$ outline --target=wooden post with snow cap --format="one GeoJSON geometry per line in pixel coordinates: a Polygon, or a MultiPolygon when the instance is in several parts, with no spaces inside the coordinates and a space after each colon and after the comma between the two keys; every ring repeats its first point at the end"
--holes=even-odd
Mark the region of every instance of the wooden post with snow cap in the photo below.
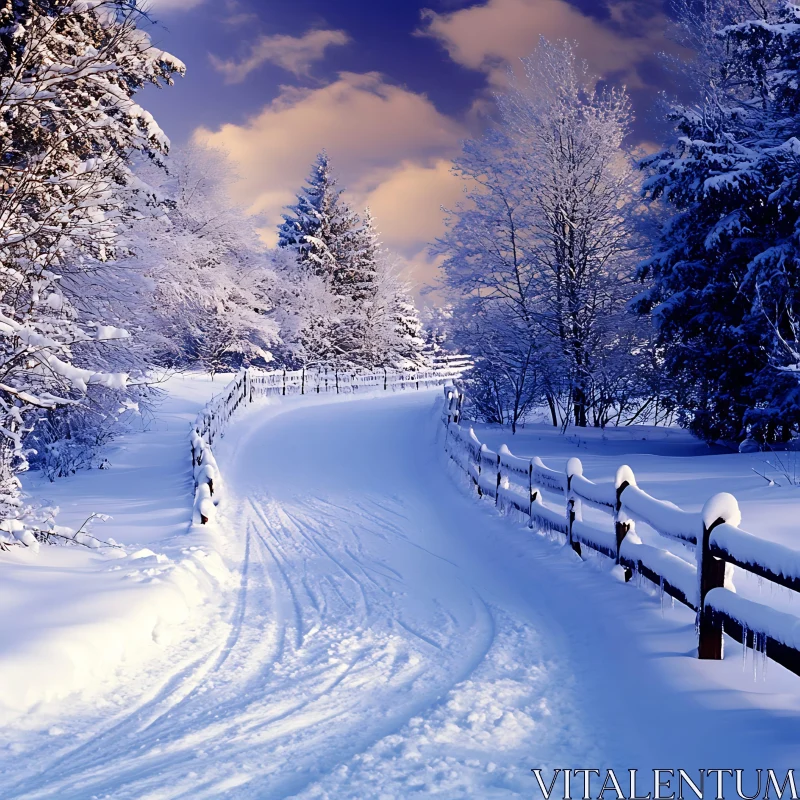
{"type": "Polygon", "coordinates": [[[710,534],[718,526],[727,522],[737,528],[741,521],[741,514],[735,497],[727,493],[720,493],[708,500],[702,511],[702,534],[698,541],[696,549],[698,581],[698,659],[721,660],[723,656],[723,622],[711,609],[705,607],[706,596],[712,589],[724,587],[726,582],[726,565],[724,561],[712,555],[710,551],[710,534]]]}
{"type": "MultiPolygon", "coordinates": [[[[615,511],[614,518],[616,549],[616,564],[620,565],[621,549],[623,541],[633,527],[633,522],[623,516],[622,507],[622,495],[626,488],[636,486],[635,476],[631,468],[624,464],[617,470],[615,478],[615,511]]],[[[625,568],[625,581],[628,582],[632,576],[631,568],[625,568]]]]}
{"type": "Polygon", "coordinates": [[[576,518],[576,512],[580,510],[580,501],[576,500],[571,489],[572,478],[575,476],[582,476],[583,472],[580,459],[573,457],[568,460],[566,468],[567,489],[566,496],[566,508],[568,524],[568,541],[572,548],[580,557],[581,553],[581,544],[573,539],[573,525],[576,518]]]}

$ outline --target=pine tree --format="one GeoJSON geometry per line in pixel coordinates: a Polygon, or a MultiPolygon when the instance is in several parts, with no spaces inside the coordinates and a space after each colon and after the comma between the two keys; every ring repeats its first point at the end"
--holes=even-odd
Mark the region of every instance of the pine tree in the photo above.
{"type": "Polygon", "coordinates": [[[355,212],[337,187],[327,154],[323,151],[317,158],[307,184],[279,227],[279,251],[292,256],[275,259],[283,303],[281,314],[289,361],[306,365],[330,362],[343,365],[372,368],[420,363],[423,344],[418,316],[405,285],[397,277],[395,268],[382,246],[371,212],[367,209],[362,218],[355,212]]]}
{"type": "Polygon", "coordinates": [[[369,207],[360,219],[350,212],[348,216],[348,222],[339,246],[339,265],[334,283],[335,289],[339,294],[346,294],[357,301],[367,299],[370,295],[377,275],[379,258],[383,255],[380,236],[375,227],[375,222],[369,207]]]}
{"type": "Polygon", "coordinates": [[[323,150],[316,158],[306,185],[297,196],[297,203],[289,207],[278,230],[279,236],[278,247],[295,251],[300,265],[312,274],[332,279],[338,268],[337,240],[340,236],[342,226],[341,191],[337,189],[337,183],[332,171],[328,154],[323,150]]]}
{"type": "Polygon", "coordinates": [[[724,46],[706,84],[703,101],[693,106],[677,106],[671,111],[678,135],[675,146],[642,162],[651,175],[644,188],[649,200],[662,200],[672,211],[655,255],[641,266],[640,276],[653,282],[637,306],[653,315],[666,358],[692,429],[705,439],[741,440],[749,429],[761,441],[788,438],[800,421],[800,399],[796,381],[780,368],[793,350],[800,306],[800,261],[798,247],[800,145],[796,137],[800,126],[798,76],[800,44],[800,7],[791,2],[778,2],[766,9],[764,17],[735,23],[716,32],[724,46]]]}

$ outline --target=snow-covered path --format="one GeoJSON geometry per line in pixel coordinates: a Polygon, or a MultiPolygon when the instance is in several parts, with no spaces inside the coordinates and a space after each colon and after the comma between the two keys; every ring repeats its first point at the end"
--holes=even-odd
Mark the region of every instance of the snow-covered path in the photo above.
{"type": "Polygon", "coordinates": [[[437,392],[383,398],[252,409],[234,424],[218,453],[230,496],[220,523],[242,579],[228,629],[200,644],[133,705],[69,742],[60,740],[19,771],[19,778],[3,790],[2,798],[258,798],[402,798],[430,794],[447,798],[536,797],[531,768],[778,767],[795,762],[800,740],[797,679],[774,667],[766,684],[743,673],[739,653],[719,665],[691,659],[693,619],[579,561],[566,550],[499,517],[470,498],[447,468],[435,440],[437,392]]]}

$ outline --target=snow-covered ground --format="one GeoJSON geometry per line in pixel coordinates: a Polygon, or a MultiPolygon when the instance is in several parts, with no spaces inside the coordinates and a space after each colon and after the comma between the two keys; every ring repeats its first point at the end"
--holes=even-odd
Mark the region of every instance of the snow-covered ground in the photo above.
{"type": "MultiPolygon", "coordinates": [[[[740,648],[721,663],[695,660],[694,616],[614,578],[608,570],[498,514],[491,504],[477,501],[441,451],[438,390],[362,399],[319,397],[260,402],[238,416],[216,451],[229,495],[218,519],[217,550],[235,576],[236,591],[220,590],[205,614],[193,614],[185,631],[146,664],[125,662],[104,685],[65,704],[42,705],[2,731],[6,746],[0,750],[0,797],[73,799],[280,798],[536,797],[531,768],[786,767],[793,765],[800,742],[800,680],[773,664],[754,681],[752,654],[744,667],[740,648]]],[[[742,496],[746,527],[777,496],[788,516],[800,497],[746,475],[749,456],[701,455],[696,444],[674,432],[674,450],[647,453],[654,443],[630,442],[609,453],[604,441],[584,445],[528,429],[511,450],[554,459],[580,454],[589,477],[604,477],[622,460],[631,463],[643,488],[680,503],[697,504],[722,487],[742,496]]],[[[174,462],[190,488],[185,453],[174,462]]],[[[145,534],[153,550],[159,533],[145,534]]]]}

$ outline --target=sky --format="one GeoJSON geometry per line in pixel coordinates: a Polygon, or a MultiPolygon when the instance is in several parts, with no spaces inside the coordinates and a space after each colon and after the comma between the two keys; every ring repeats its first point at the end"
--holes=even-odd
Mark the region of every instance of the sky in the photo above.
{"type": "Polygon", "coordinates": [[[631,144],[649,146],[660,137],[651,107],[666,81],[656,54],[671,49],[663,0],[261,0],[150,0],[153,42],[186,62],[186,76],[166,90],[146,89],[141,101],[156,117],[177,148],[195,140],[227,151],[238,170],[237,199],[260,217],[264,238],[272,243],[282,210],[303,184],[316,153],[326,147],[341,184],[357,207],[371,207],[386,246],[401,257],[405,273],[418,287],[431,281],[436,271],[426,246],[444,231],[444,208],[453,208],[464,189],[449,167],[463,140],[479,133],[493,113],[493,95],[503,89],[508,69],[534,50],[540,37],[572,40],[598,77],[629,87],[637,114],[631,144]]]}

